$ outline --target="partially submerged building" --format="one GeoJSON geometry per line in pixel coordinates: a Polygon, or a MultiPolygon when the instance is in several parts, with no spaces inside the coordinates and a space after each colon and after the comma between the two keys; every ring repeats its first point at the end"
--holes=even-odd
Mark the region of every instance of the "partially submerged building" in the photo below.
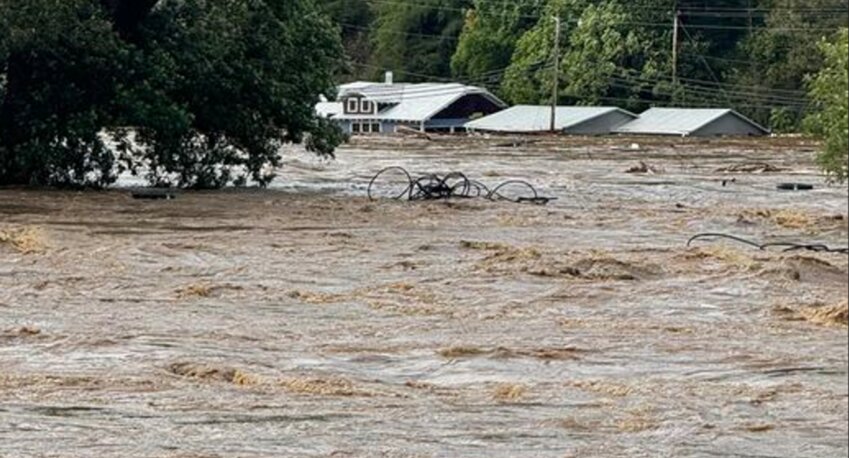
{"type": "Polygon", "coordinates": [[[492,114],[506,108],[506,104],[488,91],[477,87],[454,83],[394,84],[389,74],[385,83],[356,82],[340,86],[336,102],[321,102],[316,107],[317,114],[335,121],[345,132],[353,135],[394,133],[403,128],[407,128],[422,132],[441,132],[452,133],[464,130],[467,122],[471,119],[492,114]]]}
{"type": "MultiPolygon", "coordinates": [[[[555,109],[555,128],[558,133],[577,135],[609,135],[622,125],[637,119],[637,115],[615,107],[592,107],[562,106],[555,109]]],[[[520,134],[546,133],[551,131],[552,108],[548,106],[519,105],[470,122],[465,125],[469,132],[484,132],[520,134]]]]}
{"type": "Polygon", "coordinates": [[[615,133],[630,135],[661,135],[691,137],[737,136],[762,136],[770,134],[769,130],[748,118],[733,110],[727,109],[696,109],[674,108],[654,108],[643,113],[639,118],[616,129],[615,133]]]}

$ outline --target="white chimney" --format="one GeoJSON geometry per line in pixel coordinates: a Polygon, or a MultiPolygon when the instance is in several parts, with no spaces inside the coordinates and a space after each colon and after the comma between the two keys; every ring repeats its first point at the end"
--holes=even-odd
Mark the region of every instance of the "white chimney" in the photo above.
{"type": "Polygon", "coordinates": [[[394,84],[394,73],[391,71],[387,71],[385,74],[385,84],[389,85],[394,84]]]}

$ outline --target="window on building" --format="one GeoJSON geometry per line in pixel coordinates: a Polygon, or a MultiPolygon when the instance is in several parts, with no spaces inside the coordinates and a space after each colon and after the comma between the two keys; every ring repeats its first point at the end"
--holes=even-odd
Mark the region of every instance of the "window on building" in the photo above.
{"type": "Polygon", "coordinates": [[[361,100],[360,105],[360,113],[366,114],[370,114],[373,113],[372,102],[365,100],[361,100]]]}
{"type": "Polygon", "coordinates": [[[382,127],[380,123],[366,122],[352,122],[351,127],[351,132],[354,134],[377,134],[381,133],[382,127]]]}
{"type": "Polygon", "coordinates": [[[347,107],[347,113],[357,113],[359,110],[359,103],[358,99],[354,98],[351,98],[347,100],[346,109],[347,107]]]}

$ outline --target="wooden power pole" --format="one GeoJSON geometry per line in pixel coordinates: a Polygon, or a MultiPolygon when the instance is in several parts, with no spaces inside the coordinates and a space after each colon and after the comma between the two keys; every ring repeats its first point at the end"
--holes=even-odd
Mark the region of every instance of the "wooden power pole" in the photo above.
{"type": "Polygon", "coordinates": [[[557,129],[557,110],[559,95],[560,71],[560,50],[561,20],[559,15],[555,17],[554,57],[554,75],[552,101],[551,112],[551,118],[550,129],[551,133],[556,133],[557,129]]]}
{"type": "Polygon", "coordinates": [[[673,5],[674,9],[673,11],[674,19],[673,33],[672,54],[672,76],[673,83],[676,87],[679,81],[678,78],[678,64],[679,42],[680,12],[678,9],[678,3],[676,0],[673,5]]]}

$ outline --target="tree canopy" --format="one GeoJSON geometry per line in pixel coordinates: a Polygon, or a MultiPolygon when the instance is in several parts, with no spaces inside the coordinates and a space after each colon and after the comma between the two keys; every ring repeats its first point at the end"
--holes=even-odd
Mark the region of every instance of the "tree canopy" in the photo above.
{"type": "Polygon", "coordinates": [[[273,177],[273,169],[279,165],[278,149],[283,142],[305,142],[320,154],[330,154],[340,138],[332,128],[313,114],[320,94],[330,93],[343,55],[338,32],[313,0],[25,0],[0,0],[0,184],[105,186],[124,170],[145,174],[152,184],[202,188],[245,183],[248,179],[264,185],[273,177]]]}
{"type": "Polygon", "coordinates": [[[825,149],[818,159],[825,170],[833,179],[843,182],[849,173],[849,31],[845,28],[838,33],[833,41],[824,40],[819,44],[825,56],[825,66],[810,83],[811,97],[815,105],[815,111],[805,120],[809,130],[825,139],[825,149]]]}

